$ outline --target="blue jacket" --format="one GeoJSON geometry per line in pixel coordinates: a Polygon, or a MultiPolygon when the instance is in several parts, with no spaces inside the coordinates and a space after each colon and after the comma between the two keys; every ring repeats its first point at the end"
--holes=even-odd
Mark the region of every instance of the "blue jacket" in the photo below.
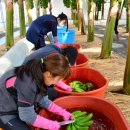
{"type": "Polygon", "coordinates": [[[40,38],[40,37],[44,37],[48,32],[52,31],[53,36],[57,36],[57,23],[58,25],[57,20],[57,18],[55,16],[51,15],[44,15],[37,18],[37,19],[32,22],[32,23],[29,27],[27,31],[26,36],[27,40],[28,40],[34,44],[37,44],[40,38]]]}
{"type": "Polygon", "coordinates": [[[63,54],[64,51],[55,45],[46,45],[46,46],[39,49],[35,51],[31,54],[25,58],[24,63],[28,62],[29,60],[36,59],[44,58],[46,56],[50,54],[55,53],[63,54]]]}

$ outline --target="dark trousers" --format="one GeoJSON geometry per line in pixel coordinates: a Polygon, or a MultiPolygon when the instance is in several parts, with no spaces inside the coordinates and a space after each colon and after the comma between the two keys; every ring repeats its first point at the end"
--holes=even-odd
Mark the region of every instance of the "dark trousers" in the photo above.
{"type": "Polygon", "coordinates": [[[118,24],[119,20],[118,17],[118,13],[116,18],[114,30],[116,35],[118,35],[119,31],[118,33],[118,24]]]}
{"type": "Polygon", "coordinates": [[[44,36],[39,36],[39,40],[37,44],[33,44],[35,45],[35,48],[36,50],[45,46],[46,46],[44,36]]]}
{"type": "Polygon", "coordinates": [[[26,123],[22,121],[18,118],[17,118],[10,120],[7,124],[3,124],[1,120],[0,121],[0,128],[2,128],[4,130],[30,130],[30,129],[26,123]]]}
{"type": "Polygon", "coordinates": [[[52,87],[48,87],[48,98],[53,101],[53,100],[57,98],[57,93],[53,86],[52,87]]]}
{"type": "MultiPolygon", "coordinates": [[[[1,120],[0,121],[0,128],[2,128],[4,130],[30,130],[30,129],[27,124],[19,119],[20,118],[16,118],[11,120],[6,124],[3,124],[1,120]]],[[[52,100],[56,99],[57,95],[57,93],[54,88],[53,86],[49,87],[48,88],[48,97],[51,101],[52,100]]]]}

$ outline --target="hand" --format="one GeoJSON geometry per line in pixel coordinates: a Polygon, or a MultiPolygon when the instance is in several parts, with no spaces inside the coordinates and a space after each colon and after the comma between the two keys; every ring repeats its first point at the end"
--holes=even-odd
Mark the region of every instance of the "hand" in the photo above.
{"type": "Polygon", "coordinates": [[[66,121],[70,119],[74,119],[73,115],[72,114],[68,112],[64,109],[52,102],[49,107],[48,109],[49,111],[59,115],[62,116],[65,121],[66,121]]]}
{"type": "Polygon", "coordinates": [[[69,92],[72,91],[72,87],[66,84],[62,81],[58,81],[60,82],[56,83],[56,86],[61,88],[64,89],[64,90],[69,92]]]}
{"type": "Polygon", "coordinates": [[[66,121],[70,119],[74,119],[74,116],[70,113],[66,111],[64,111],[63,116],[62,114],[64,121],[66,121]]]}
{"type": "Polygon", "coordinates": [[[67,86],[65,90],[69,92],[73,91],[72,90],[72,88],[73,87],[69,86],[68,87],[67,86]]]}
{"type": "Polygon", "coordinates": [[[52,121],[49,123],[51,124],[49,125],[54,127],[54,129],[47,129],[50,130],[59,130],[61,126],[60,125],[57,121],[52,121]]]}
{"type": "Polygon", "coordinates": [[[53,130],[59,130],[61,126],[59,125],[61,124],[56,121],[49,120],[39,115],[37,115],[37,117],[35,121],[32,125],[35,127],[44,129],[53,130]]]}

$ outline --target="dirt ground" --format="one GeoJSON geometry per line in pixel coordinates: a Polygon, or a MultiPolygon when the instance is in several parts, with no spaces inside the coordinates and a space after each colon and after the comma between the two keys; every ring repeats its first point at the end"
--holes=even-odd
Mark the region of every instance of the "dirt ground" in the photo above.
{"type": "Polygon", "coordinates": [[[105,59],[100,59],[99,56],[100,56],[102,40],[96,36],[93,42],[88,43],[87,40],[87,36],[85,35],[80,35],[80,32],[77,32],[76,41],[76,43],[80,44],[82,48],[81,51],[81,53],[85,54],[88,57],[89,61],[89,67],[100,71],[109,81],[109,86],[108,90],[111,91],[118,91],[122,89],[123,81],[124,71],[125,67],[126,59],[113,52],[112,53],[110,57],[111,58],[105,59]]]}
{"type": "MultiPolygon", "coordinates": [[[[85,54],[89,60],[88,67],[95,69],[99,71],[107,78],[109,82],[108,85],[108,89],[105,96],[106,99],[116,104],[120,109],[123,113],[125,117],[129,124],[130,124],[130,96],[125,95],[120,93],[119,91],[122,90],[123,82],[124,71],[125,67],[126,59],[113,52],[112,53],[109,59],[99,59],[101,48],[102,39],[99,38],[95,36],[95,38],[93,42],[88,43],[87,40],[87,36],[85,35],[80,35],[80,31],[76,31],[76,43],[80,44],[81,46],[81,53],[85,54]],[[113,91],[117,93],[115,93],[111,92],[113,91]]],[[[5,46],[0,46],[0,56],[2,56],[7,50],[5,46]]],[[[126,36],[129,34],[124,34],[123,31],[122,32],[120,31],[120,35],[122,36],[126,36]]],[[[15,41],[16,42],[21,38],[16,38],[15,41]]],[[[120,30],[124,30],[125,29],[120,28],[120,30]]]]}

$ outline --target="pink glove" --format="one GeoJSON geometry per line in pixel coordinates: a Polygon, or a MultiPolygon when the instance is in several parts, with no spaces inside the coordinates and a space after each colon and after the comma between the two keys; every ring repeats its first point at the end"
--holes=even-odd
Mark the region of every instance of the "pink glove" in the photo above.
{"type": "Polygon", "coordinates": [[[35,127],[49,130],[59,130],[60,128],[60,124],[56,121],[49,120],[45,118],[40,116],[41,115],[37,115],[37,117],[35,121],[32,125],[35,127]]]}
{"type": "Polygon", "coordinates": [[[71,116],[72,118],[72,114],[68,112],[64,109],[57,105],[52,102],[49,107],[48,109],[49,111],[62,116],[65,122],[66,121],[70,119],[71,116]]]}
{"type": "Polygon", "coordinates": [[[68,92],[72,91],[72,87],[67,85],[62,81],[58,81],[60,82],[56,83],[56,87],[57,86],[65,90],[66,91],[70,91],[68,92]]]}

